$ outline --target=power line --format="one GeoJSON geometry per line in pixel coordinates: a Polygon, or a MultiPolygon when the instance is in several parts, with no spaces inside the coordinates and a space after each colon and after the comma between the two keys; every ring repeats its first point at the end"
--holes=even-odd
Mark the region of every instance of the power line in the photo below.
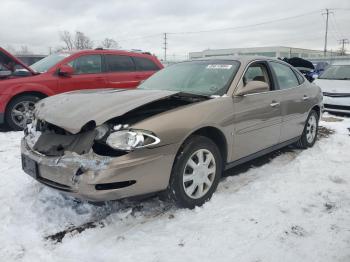
{"type": "Polygon", "coordinates": [[[260,26],[262,25],[274,23],[282,21],[289,20],[306,16],[314,14],[319,13],[319,11],[311,11],[313,12],[309,12],[298,15],[287,17],[271,20],[266,21],[258,23],[241,26],[231,27],[225,28],[221,28],[206,30],[193,31],[181,32],[171,32],[167,34],[170,34],[175,35],[184,34],[188,34],[207,33],[223,31],[229,31],[234,30],[243,29],[251,27],[260,26]]]}
{"type": "Polygon", "coordinates": [[[120,39],[117,41],[128,41],[142,39],[148,38],[152,38],[156,36],[160,36],[163,34],[157,33],[159,34],[154,34],[150,35],[142,36],[132,38],[120,39]]]}
{"type": "Polygon", "coordinates": [[[342,38],[341,34],[339,32],[336,27],[334,22],[333,19],[330,19],[331,23],[329,24],[331,28],[330,28],[329,32],[331,33],[334,40],[337,41],[338,41],[338,39],[342,38]]]}
{"type": "Polygon", "coordinates": [[[331,23],[330,24],[331,28],[330,32],[332,32],[334,37],[336,37],[336,39],[342,38],[343,37],[341,33],[340,33],[335,24],[333,19],[330,19],[331,23]]]}
{"type": "Polygon", "coordinates": [[[350,11],[350,8],[333,8],[333,10],[339,10],[350,11]]]}
{"type": "Polygon", "coordinates": [[[342,31],[339,30],[340,26],[339,28],[334,12],[333,14],[332,19],[334,23],[334,25],[336,29],[336,30],[342,38],[345,38],[344,33],[343,35],[342,31]]]}

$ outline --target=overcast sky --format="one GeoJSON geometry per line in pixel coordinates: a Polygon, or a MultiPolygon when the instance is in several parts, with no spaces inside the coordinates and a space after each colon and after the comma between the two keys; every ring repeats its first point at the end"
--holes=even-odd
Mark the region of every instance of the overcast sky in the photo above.
{"type": "Polygon", "coordinates": [[[96,46],[106,37],[113,38],[125,49],[140,49],[150,51],[162,57],[163,32],[178,34],[168,34],[168,57],[182,58],[192,51],[201,51],[208,48],[212,49],[242,47],[271,46],[288,46],[323,50],[324,41],[325,19],[321,10],[325,8],[333,8],[334,15],[330,15],[329,31],[329,48],[334,50],[339,48],[338,40],[342,38],[350,38],[350,0],[320,0],[316,1],[298,0],[261,1],[257,0],[199,0],[147,0],[143,1],[129,0],[107,0],[101,1],[91,0],[60,0],[56,1],[38,0],[2,0],[0,11],[0,46],[6,47],[11,46],[18,48],[22,45],[26,45],[35,53],[48,53],[49,47],[54,48],[63,44],[59,38],[59,32],[65,30],[74,31],[78,30],[83,32],[93,40],[96,46]],[[188,34],[182,32],[212,30],[250,25],[300,15],[308,14],[297,18],[240,29],[226,30],[214,32],[188,34]]]}

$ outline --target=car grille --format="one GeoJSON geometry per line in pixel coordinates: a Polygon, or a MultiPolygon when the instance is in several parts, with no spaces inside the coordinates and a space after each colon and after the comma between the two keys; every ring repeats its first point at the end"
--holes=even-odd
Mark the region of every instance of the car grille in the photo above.
{"type": "Polygon", "coordinates": [[[350,97],[350,93],[333,93],[323,92],[324,97],[325,96],[332,97],[350,97]]]}
{"type": "Polygon", "coordinates": [[[346,110],[350,110],[350,106],[333,105],[331,105],[333,104],[324,104],[324,106],[327,110],[327,108],[329,109],[333,109],[346,110]]]}

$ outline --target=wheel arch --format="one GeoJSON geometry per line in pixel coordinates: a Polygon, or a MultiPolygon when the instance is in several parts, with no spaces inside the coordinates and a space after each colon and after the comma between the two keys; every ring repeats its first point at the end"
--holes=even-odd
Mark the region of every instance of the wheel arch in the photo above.
{"type": "Polygon", "coordinates": [[[11,98],[7,103],[6,106],[6,112],[8,109],[8,107],[11,102],[15,99],[22,96],[27,95],[33,95],[39,97],[41,99],[48,97],[48,95],[42,92],[38,91],[26,91],[18,93],[12,97],[11,98]]]}
{"type": "Polygon", "coordinates": [[[216,127],[210,126],[206,126],[198,129],[189,134],[182,144],[182,146],[185,142],[185,141],[189,139],[193,136],[198,135],[206,137],[212,140],[217,146],[222,156],[223,161],[224,163],[222,164],[226,164],[228,155],[228,145],[227,140],[224,134],[221,130],[216,127]]]}
{"type": "Polygon", "coordinates": [[[319,120],[321,116],[321,109],[319,105],[316,105],[312,107],[310,111],[311,113],[312,110],[316,111],[316,112],[318,115],[319,120]]]}

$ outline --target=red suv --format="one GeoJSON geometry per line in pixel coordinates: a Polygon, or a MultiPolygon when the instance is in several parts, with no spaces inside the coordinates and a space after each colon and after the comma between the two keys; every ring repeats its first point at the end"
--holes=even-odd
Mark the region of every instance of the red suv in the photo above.
{"type": "Polygon", "coordinates": [[[112,88],[134,88],[138,86],[141,81],[146,79],[154,73],[164,67],[156,57],[148,53],[130,52],[118,50],[108,50],[100,49],[71,52],[65,52],[53,54],[28,67],[20,61],[0,47],[0,124],[6,123],[13,130],[22,130],[30,120],[34,105],[39,99],[59,93],[81,89],[112,88]]]}

